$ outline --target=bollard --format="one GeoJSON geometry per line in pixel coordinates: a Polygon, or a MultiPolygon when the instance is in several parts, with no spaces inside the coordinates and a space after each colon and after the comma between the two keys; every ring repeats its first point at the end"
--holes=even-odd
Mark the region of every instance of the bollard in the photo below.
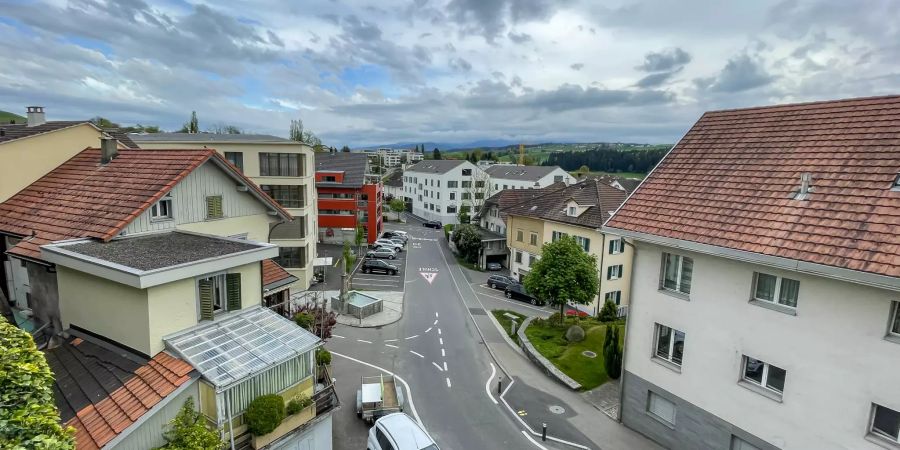
{"type": "Polygon", "coordinates": [[[502,385],[503,377],[501,374],[498,379],[498,387],[497,391],[498,395],[501,394],[502,390],[502,385]]]}
{"type": "Polygon", "coordinates": [[[547,433],[547,425],[546,423],[542,423],[542,441],[546,441],[547,433]]]}
{"type": "Polygon", "coordinates": [[[512,320],[510,326],[510,333],[511,335],[515,335],[517,327],[517,322],[514,320],[512,320]]]}

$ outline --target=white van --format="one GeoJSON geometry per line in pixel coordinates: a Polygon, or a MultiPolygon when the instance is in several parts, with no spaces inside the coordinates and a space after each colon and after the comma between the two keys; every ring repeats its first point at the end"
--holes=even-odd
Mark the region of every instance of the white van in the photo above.
{"type": "Polygon", "coordinates": [[[409,416],[404,413],[394,413],[379,418],[368,432],[367,450],[440,450],[435,442],[421,426],[409,416]]]}

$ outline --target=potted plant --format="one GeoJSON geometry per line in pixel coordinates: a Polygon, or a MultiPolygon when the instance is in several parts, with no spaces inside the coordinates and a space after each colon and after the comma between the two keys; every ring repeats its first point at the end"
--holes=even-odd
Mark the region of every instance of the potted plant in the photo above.
{"type": "Polygon", "coordinates": [[[331,353],[323,347],[320,347],[316,352],[317,380],[320,381],[326,381],[330,382],[330,380],[325,380],[326,376],[326,373],[330,373],[332,357],[331,353]]]}

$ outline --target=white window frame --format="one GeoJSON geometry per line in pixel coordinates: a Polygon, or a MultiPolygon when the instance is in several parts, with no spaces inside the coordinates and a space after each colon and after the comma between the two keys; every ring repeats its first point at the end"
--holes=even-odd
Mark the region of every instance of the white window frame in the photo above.
{"type": "MultiPolygon", "coordinates": [[[[781,290],[784,277],[762,272],[754,272],[753,279],[753,283],[751,297],[754,301],[764,302],[770,304],[778,305],[778,306],[795,310],[797,306],[796,305],[792,306],[781,302],[781,290]],[[773,297],[771,300],[757,297],[757,291],[760,275],[770,276],[776,279],[775,285],[773,293],[773,297]]],[[[798,298],[794,300],[796,304],[799,304],[799,280],[795,280],[789,278],[789,280],[794,281],[798,284],[798,298]]]]}
{"type": "Polygon", "coordinates": [[[652,391],[648,391],[646,409],[646,413],[655,419],[673,428],[677,419],[677,405],[670,400],[652,391]],[[652,407],[654,403],[654,398],[659,399],[662,403],[666,403],[670,405],[672,411],[671,420],[655,413],[652,407]]]}
{"type": "Polygon", "coordinates": [[[604,301],[610,301],[614,302],[617,306],[619,306],[621,301],[621,290],[617,290],[615,291],[611,291],[606,293],[604,297],[604,301]]]}
{"type": "Polygon", "coordinates": [[[575,239],[577,244],[586,252],[590,252],[590,238],[586,238],[581,236],[574,236],[575,239]]]}
{"type": "Polygon", "coordinates": [[[533,232],[531,232],[529,238],[529,244],[535,246],[539,244],[538,238],[538,234],[533,232]]]}
{"type": "Polygon", "coordinates": [[[891,313],[889,317],[889,320],[887,336],[896,340],[900,340],[900,301],[892,301],[891,309],[891,313]],[[896,323],[897,328],[895,331],[894,327],[896,323]]]}
{"type": "Polygon", "coordinates": [[[567,210],[567,215],[571,217],[577,217],[577,207],[573,206],[569,206],[567,210]]]}
{"type": "Polygon", "coordinates": [[[624,247],[623,242],[623,238],[619,238],[610,241],[608,253],[612,255],[619,254],[623,253],[623,249],[624,247]]]}
{"type": "MultiPolygon", "coordinates": [[[[683,264],[685,256],[673,253],[663,252],[663,265],[660,280],[660,288],[663,290],[685,296],[690,295],[690,292],[682,292],[683,264]],[[669,261],[669,256],[676,258],[677,269],[676,270],[676,284],[674,289],[665,286],[665,278],[669,261]]],[[[693,286],[693,268],[692,270],[690,285],[693,286]]],[[[694,259],[690,258],[692,263],[694,259]]]]}
{"type": "Polygon", "coordinates": [[[896,436],[892,436],[880,430],[875,430],[875,421],[878,408],[883,408],[897,413],[898,411],[880,404],[872,403],[868,431],[869,435],[878,439],[886,441],[892,444],[900,444],[900,433],[896,436]]]}
{"type": "Polygon", "coordinates": [[[680,368],[682,366],[684,358],[686,342],[686,333],[671,327],[659,323],[655,323],[654,332],[652,354],[655,359],[660,360],[680,368]],[[670,330],[669,336],[668,355],[664,357],[659,354],[659,347],[660,331],[664,328],[670,330]],[[674,361],[675,339],[677,333],[680,333],[684,336],[682,342],[684,343],[682,350],[681,361],[679,362],[674,361]]]}
{"type": "Polygon", "coordinates": [[[213,280],[213,310],[214,316],[227,311],[227,287],[226,272],[219,272],[217,273],[204,275],[196,278],[195,283],[195,287],[197,299],[198,316],[199,318],[200,298],[200,286],[199,281],[209,279],[213,280]]]}
{"type": "Polygon", "coordinates": [[[150,212],[150,216],[151,220],[155,221],[159,221],[170,220],[174,218],[173,210],[172,210],[174,203],[172,198],[171,193],[168,193],[153,205],[151,207],[150,212]],[[168,212],[165,214],[160,214],[160,208],[161,204],[165,202],[168,206],[166,208],[168,212]]]}
{"type": "Polygon", "coordinates": [[[621,279],[623,270],[623,264],[619,264],[615,265],[608,266],[608,280],[616,280],[621,279]]]}
{"type": "MultiPolygon", "coordinates": [[[[780,391],[769,386],[768,383],[769,371],[771,364],[763,360],[746,355],[742,355],[741,374],[741,380],[775,394],[780,397],[783,395],[783,390],[780,391]],[[763,364],[763,370],[761,383],[755,380],[746,376],[747,364],[751,358],[763,364]]],[[[786,370],[777,366],[773,366],[785,371],[785,386],[786,384],[786,370]]]]}

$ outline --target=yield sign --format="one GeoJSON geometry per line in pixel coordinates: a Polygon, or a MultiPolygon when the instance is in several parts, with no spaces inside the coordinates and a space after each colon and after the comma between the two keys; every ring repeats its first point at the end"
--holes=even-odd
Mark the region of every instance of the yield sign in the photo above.
{"type": "Polygon", "coordinates": [[[437,274],[438,273],[432,272],[420,272],[420,273],[429,284],[432,284],[437,274]]]}

